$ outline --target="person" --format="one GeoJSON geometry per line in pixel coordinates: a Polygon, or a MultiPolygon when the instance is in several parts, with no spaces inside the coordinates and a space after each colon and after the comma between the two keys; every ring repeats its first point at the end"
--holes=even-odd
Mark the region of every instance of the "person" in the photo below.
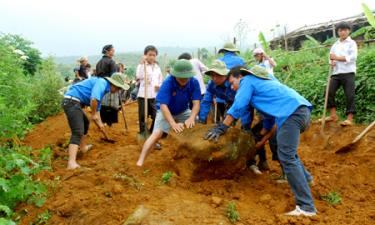
{"type": "Polygon", "coordinates": [[[142,151],[136,165],[138,166],[142,166],[148,153],[151,149],[163,135],[163,133],[168,133],[171,128],[174,132],[179,133],[183,131],[185,127],[188,128],[192,128],[195,124],[195,119],[199,111],[201,94],[200,89],[199,82],[194,78],[195,74],[192,64],[187,60],[182,59],[177,61],[173,67],[172,74],[164,81],[156,98],[158,111],[157,112],[155,126],[151,136],[148,138],[143,146],[142,151]],[[193,104],[192,110],[190,110],[189,105],[192,100],[193,104]]]}
{"type": "Polygon", "coordinates": [[[158,51],[156,47],[152,45],[148,45],[144,50],[144,63],[138,65],[136,72],[136,79],[140,82],[137,96],[138,104],[139,126],[139,130],[140,134],[145,134],[146,130],[151,133],[153,129],[156,115],[156,111],[155,98],[163,80],[162,72],[159,66],[156,62],[156,58],[158,54],[158,51]],[[145,117],[151,116],[152,121],[150,129],[146,128],[145,118],[145,117]],[[147,96],[148,110],[147,115],[145,115],[144,106],[145,108],[145,99],[147,96]],[[146,66],[147,82],[147,90],[145,90],[145,68],[146,66]]]}
{"type": "Polygon", "coordinates": [[[234,102],[228,111],[224,121],[208,132],[204,138],[207,140],[217,140],[220,136],[225,134],[233,121],[241,116],[250,104],[257,110],[263,114],[275,118],[275,123],[277,127],[277,141],[278,145],[277,153],[296,201],[296,208],[292,211],[284,214],[290,216],[312,216],[316,215],[316,210],[309,185],[313,178],[303,165],[297,153],[300,135],[303,132],[308,128],[310,121],[310,115],[312,107],[311,103],[292,89],[281,83],[266,76],[262,75],[266,69],[257,65],[248,70],[243,67],[240,74],[230,74],[229,80],[233,88],[237,91],[234,102]]]}
{"type": "Polygon", "coordinates": [[[203,79],[202,72],[203,74],[206,70],[207,72],[207,68],[199,59],[195,58],[192,58],[191,54],[189,53],[183,53],[177,58],[180,59],[184,59],[189,60],[192,64],[196,75],[194,76],[198,81],[200,85],[201,93],[202,97],[205,94],[206,90],[206,86],[203,79]]]}
{"type": "Polygon", "coordinates": [[[91,78],[83,81],[71,86],[64,96],[62,106],[66,115],[71,131],[71,135],[69,147],[69,152],[68,169],[75,169],[81,166],[76,161],[77,153],[79,149],[84,153],[88,151],[91,147],[90,145],[86,145],[86,137],[89,127],[89,120],[81,107],[84,106],[91,106],[91,118],[99,128],[106,140],[110,140],[102,122],[99,113],[101,106],[101,101],[104,95],[109,92],[114,93],[119,91],[121,89],[126,90],[130,87],[124,84],[125,77],[121,75],[117,74],[111,77],[101,78],[91,78]]]}
{"type": "MultiPolygon", "coordinates": [[[[229,82],[228,75],[227,77],[229,71],[226,66],[225,63],[219,60],[215,60],[212,64],[209,70],[207,70],[204,74],[210,77],[212,79],[208,83],[206,93],[203,97],[200,107],[199,118],[199,122],[203,124],[207,124],[207,118],[212,104],[215,98],[223,99],[223,102],[227,102],[225,103],[228,104],[223,107],[230,107],[234,100],[237,91],[232,90],[229,82]]],[[[248,112],[250,113],[244,115],[241,119],[242,127],[245,128],[250,129],[252,119],[251,118],[251,113],[249,108],[248,112]]]]}
{"type": "Polygon", "coordinates": [[[96,65],[96,69],[95,74],[97,77],[110,77],[113,73],[117,72],[117,67],[116,63],[113,59],[115,52],[114,46],[110,44],[103,46],[102,52],[103,56],[102,57],[96,65]]]}
{"type": "MultiPolygon", "coordinates": [[[[126,99],[125,99],[127,91],[121,90],[119,92],[113,93],[108,93],[103,97],[100,111],[100,115],[103,123],[107,124],[108,126],[112,126],[112,124],[117,123],[118,123],[118,113],[122,107],[122,103],[125,102],[126,99]]],[[[118,75],[124,75],[121,73],[117,72],[112,75],[113,76],[117,74],[118,75]]],[[[129,88],[130,90],[130,85],[129,88]]]]}
{"type": "Polygon", "coordinates": [[[86,68],[87,78],[91,78],[92,76],[91,68],[91,64],[88,63],[86,66],[86,68]]]}
{"type": "MultiPolygon", "coordinates": [[[[228,70],[230,70],[235,67],[240,66],[245,66],[245,62],[243,58],[237,54],[241,53],[240,52],[233,43],[227,42],[229,43],[225,43],[223,47],[218,51],[219,54],[223,54],[224,55],[218,59],[223,62],[224,62],[228,70]]],[[[217,115],[216,122],[220,122],[224,117],[227,109],[228,109],[226,100],[218,96],[216,96],[214,104],[216,105],[217,109],[217,115]]]]}
{"type": "Polygon", "coordinates": [[[89,65],[88,62],[88,58],[83,56],[76,61],[78,61],[80,65],[76,68],[74,68],[75,78],[73,81],[73,83],[75,83],[79,82],[88,78],[87,67],[89,65]]]}
{"type": "Polygon", "coordinates": [[[274,74],[273,70],[276,65],[276,64],[275,60],[267,55],[265,51],[261,48],[257,48],[253,50],[253,55],[258,65],[260,65],[266,68],[269,74],[274,74]]]}
{"type": "Polygon", "coordinates": [[[123,63],[118,63],[117,66],[117,72],[124,74],[125,73],[127,69],[123,63]]]}
{"type": "Polygon", "coordinates": [[[240,52],[236,47],[234,44],[229,42],[230,43],[226,43],[218,52],[219,54],[223,54],[223,56],[218,59],[222,61],[226,64],[226,65],[229,70],[237,66],[245,66],[245,62],[243,58],[238,55],[240,52]]]}
{"type": "Polygon", "coordinates": [[[351,28],[350,24],[346,22],[340,22],[336,27],[337,32],[339,36],[339,40],[337,40],[331,48],[330,53],[330,64],[333,70],[331,78],[329,84],[328,103],[327,107],[330,111],[330,117],[325,118],[327,122],[331,121],[335,122],[339,120],[336,112],[335,96],[338,89],[343,86],[344,91],[346,98],[346,111],[347,119],[340,123],[343,126],[349,126],[353,124],[353,117],[355,113],[355,79],[356,69],[357,49],[357,45],[355,41],[350,38],[350,34],[351,28]]]}

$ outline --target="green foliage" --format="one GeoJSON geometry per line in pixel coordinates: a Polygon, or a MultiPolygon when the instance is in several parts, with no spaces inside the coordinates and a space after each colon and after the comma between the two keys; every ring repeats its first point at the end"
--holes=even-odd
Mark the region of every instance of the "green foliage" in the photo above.
{"type": "Polygon", "coordinates": [[[313,37],[309,35],[305,35],[307,39],[311,41],[315,47],[317,47],[321,45],[322,44],[313,37]]]}
{"type": "MultiPolygon", "coordinates": [[[[7,45],[12,47],[13,50],[20,50],[23,52],[20,54],[26,56],[22,63],[23,70],[26,75],[28,74],[33,75],[35,74],[39,65],[41,64],[42,60],[40,51],[32,47],[32,42],[23,38],[19,35],[8,34],[4,35],[0,36],[1,41],[6,43],[7,45]]],[[[20,57],[19,55],[16,57],[20,57]]]]}
{"type": "Polygon", "coordinates": [[[362,3],[362,7],[365,15],[370,25],[374,28],[375,28],[375,18],[372,12],[368,6],[364,3],[362,3]]]}
{"type": "MultiPolygon", "coordinates": [[[[294,52],[286,52],[282,50],[277,50],[273,52],[278,65],[275,69],[275,75],[280,81],[285,83],[289,86],[294,89],[312,103],[314,107],[313,112],[313,117],[319,117],[322,112],[324,104],[324,94],[329,68],[328,62],[329,48],[322,48],[307,50],[308,46],[303,45],[302,51],[294,52]]],[[[357,122],[363,123],[372,121],[375,116],[375,59],[375,46],[360,49],[359,52],[357,62],[356,87],[356,103],[357,113],[355,117],[357,122]]],[[[337,92],[336,99],[341,116],[345,116],[345,108],[346,104],[344,94],[342,88],[337,92]]]]}
{"type": "Polygon", "coordinates": [[[169,183],[171,178],[173,177],[173,172],[169,171],[165,172],[162,176],[162,183],[165,184],[169,183]]]}
{"type": "Polygon", "coordinates": [[[231,221],[229,222],[235,223],[240,220],[240,216],[238,210],[237,212],[236,204],[233,202],[229,202],[227,206],[226,212],[227,218],[231,221]]]}
{"type": "Polygon", "coordinates": [[[320,196],[321,198],[321,199],[325,201],[331,205],[335,205],[340,204],[342,199],[339,193],[334,191],[332,192],[330,192],[325,195],[320,196]]]}
{"type": "Polygon", "coordinates": [[[258,36],[259,41],[261,44],[264,51],[268,54],[270,54],[271,50],[269,46],[269,44],[266,39],[263,33],[261,31],[258,36]]]}
{"type": "Polygon", "coordinates": [[[56,68],[51,58],[42,61],[40,66],[34,76],[30,76],[24,75],[23,66],[23,61],[12,51],[13,47],[4,39],[0,39],[0,101],[0,139],[8,139],[16,136],[21,137],[25,134],[32,124],[40,121],[50,115],[56,114],[60,109],[60,98],[58,91],[62,86],[61,75],[56,72],[56,68]]]}
{"type": "Polygon", "coordinates": [[[48,224],[48,220],[51,218],[52,214],[49,210],[44,211],[42,214],[39,214],[37,220],[33,223],[31,224],[34,225],[44,225],[48,224]]]}
{"type": "Polygon", "coordinates": [[[19,202],[26,202],[30,204],[34,204],[38,207],[40,207],[44,204],[46,197],[47,187],[41,182],[33,180],[33,176],[43,170],[50,169],[50,160],[53,152],[48,148],[41,150],[38,157],[33,157],[31,154],[31,149],[24,147],[15,147],[11,148],[8,146],[0,146],[0,217],[4,217],[1,219],[10,219],[13,213],[12,210],[19,202]]]}

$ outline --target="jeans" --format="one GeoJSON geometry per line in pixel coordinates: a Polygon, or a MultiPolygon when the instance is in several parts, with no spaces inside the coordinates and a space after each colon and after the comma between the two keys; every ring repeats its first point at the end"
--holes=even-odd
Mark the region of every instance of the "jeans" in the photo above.
{"type": "Polygon", "coordinates": [[[300,106],[284,123],[278,130],[277,136],[278,150],[278,157],[281,164],[287,177],[288,182],[295,197],[296,204],[302,209],[309,212],[314,212],[316,211],[308,182],[312,180],[312,177],[303,165],[297,154],[297,149],[299,144],[300,134],[308,128],[310,120],[310,110],[305,106],[300,106]]]}

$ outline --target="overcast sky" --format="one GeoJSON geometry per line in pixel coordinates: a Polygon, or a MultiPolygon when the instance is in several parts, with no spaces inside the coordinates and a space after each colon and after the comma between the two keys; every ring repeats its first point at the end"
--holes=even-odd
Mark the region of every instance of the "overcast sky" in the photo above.
{"type": "MultiPolygon", "coordinates": [[[[233,37],[233,28],[241,18],[249,25],[248,44],[256,40],[260,29],[268,34],[268,38],[272,37],[270,30],[278,24],[286,25],[290,31],[304,25],[338,19],[362,13],[361,0],[261,0],[257,1],[243,0],[189,0],[185,1],[177,0],[133,0],[129,1],[119,0],[0,0],[0,31],[6,33],[20,34],[34,42],[36,47],[40,49],[44,55],[51,54],[58,56],[99,54],[102,46],[108,43],[113,43],[119,52],[142,51],[146,45],[151,44],[161,47],[192,47],[219,46],[229,37],[233,37]]],[[[375,9],[375,0],[366,0],[364,1],[370,8],[375,9]]]]}

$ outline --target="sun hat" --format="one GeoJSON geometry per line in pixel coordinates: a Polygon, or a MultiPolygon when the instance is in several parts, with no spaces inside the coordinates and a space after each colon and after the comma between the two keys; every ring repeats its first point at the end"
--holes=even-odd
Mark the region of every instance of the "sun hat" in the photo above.
{"type": "Polygon", "coordinates": [[[257,48],[253,50],[253,54],[254,56],[259,54],[263,54],[264,52],[265,51],[261,48],[257,48]]]}
{"type": "Polygon", "coordinates": [[[218,53],[224,53],[222,52],[226,51],[237,53],[241,53],[240,52],[233,43],[227,42],[229,43],[225,43],[223,47],[220,49],[219,49],[218,53]]]}
{"type": "Polygon", "coordinates": [[[240,71],[244,74],[250,74],[260,78],[263,79],[271,80],[268,76],[269,74],[266,68],[263,67],[258,65],[256,65],[249,69],[243,68],[240,69],[240,71]]]}
{"type": "Polygon", "coordinates": [[[115,73],[110,77],[105,77],[105,79],[109,81],[111,84],[124,90],[127,90],[131,87],[125,83],[126,79],[126,78],[123,74],[119,73],[115,73]]]}
{"type": "Polygon", "coordinates": [[[172,76],[176,77],[177,78],[190,78],[196,75],[193,69],[193,66],[189,60],[181,59],[174,64],[172,71],[172,76]]]}
{"type": "Polygon", "coordinates": [[[223,76],[227,76],[229,71],[227,68],[225,63],[219,60],[214,60],[209,70],[208,70],[203,74],[210,76],[212,73],[213,72],[219,75],[223,76]]]}
{"type": "Polygon", "coordinates": [[[88,61],[88,57],[84,56],[80,57],[77,61],[79,62],[88,61]]]}

